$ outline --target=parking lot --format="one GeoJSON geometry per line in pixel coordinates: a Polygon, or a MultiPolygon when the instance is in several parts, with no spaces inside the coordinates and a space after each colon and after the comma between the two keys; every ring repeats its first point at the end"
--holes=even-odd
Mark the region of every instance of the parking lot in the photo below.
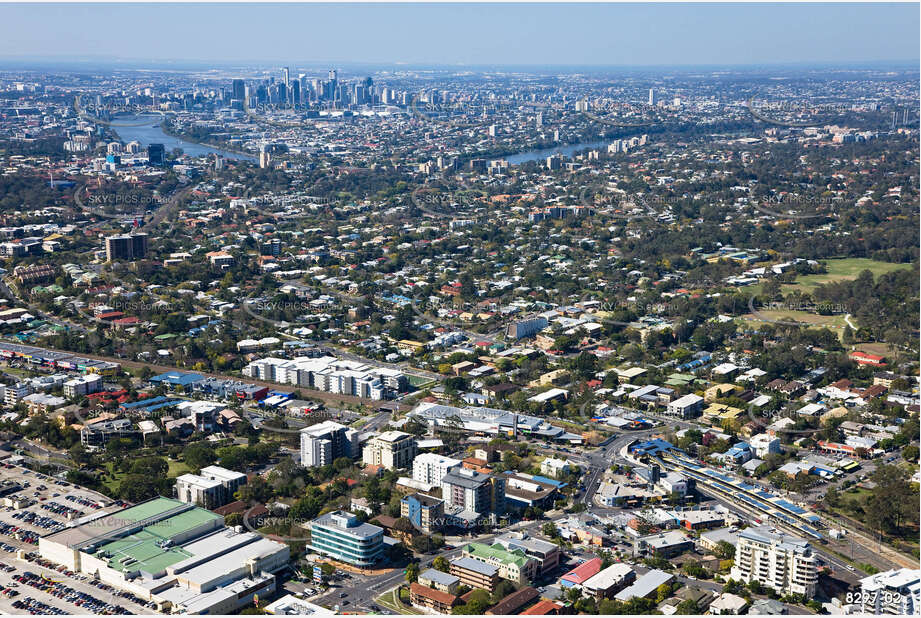
{"type": "Polygon", "coordinates": [[[72,520],[93,514],[118,509],[123,503],[55,478],[6,463],[0,463],[0,477],[4,482],[4,494],[0,500],[0,614],[128,614],[153,613],[153,607],[127,593],[123,593],[85,575],[68,571],[62,566],[42,560],[38,555],[38,538],[62,529],[72,520]],[[10,491],[13,487],[12,482],[21,487],[16,491],[10,491]],[[16,558],[22,550],[24,559],[16,558]]]}

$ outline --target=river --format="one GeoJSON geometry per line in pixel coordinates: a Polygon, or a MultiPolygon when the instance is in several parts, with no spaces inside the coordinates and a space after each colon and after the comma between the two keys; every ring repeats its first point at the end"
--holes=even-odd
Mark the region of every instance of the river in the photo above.
{"type": "Polygon", "coordinates": [[[570,158],[576,152],[587,149],[606,149],[612,140],[605,141],[585,142],[560,146],[551,148],[522,152],[504,157],[510,164],[515,165],[531,161],[542,161],[548,157],[558,153],[570,158]]]}
{"type": "Polygon", "coordinates": [[[152,143],[163,143],[167,154],[176,148],[182,149],[185,154],[196,157],[217,154],[229,159],[256,161],[255,157],[228,151],[184,140],[165,134],[160,125],[161,117],[149,115],[133,115],[129,116],[120,116],[109,125],[117,133],[123,142],[137,141],[145,147],[152,143]],[[149,119],[150,123],[138,124],[149,119]]]}

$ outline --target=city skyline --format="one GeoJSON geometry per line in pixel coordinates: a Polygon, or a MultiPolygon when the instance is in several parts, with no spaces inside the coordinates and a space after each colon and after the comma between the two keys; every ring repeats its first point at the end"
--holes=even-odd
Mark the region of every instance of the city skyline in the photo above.
{"type": "Polygon", "coordinates": [[[197,62],[230,63],[327,63],[442,66],[628,66],[633,67],[883,63],[917,61],[919,7],[915,4],[576,4],[490,4],[486,5],[434,4],[250,4],[108,4],[101,15],[97,5],[72,4],[6,5],[0,31],[0,61],[54,61],[186,66],[197,62]],[[152,33],[138,50],[136,25],[142,23],[152,33]],[[475,32],[478,45],[470,45],[475,32]]]}

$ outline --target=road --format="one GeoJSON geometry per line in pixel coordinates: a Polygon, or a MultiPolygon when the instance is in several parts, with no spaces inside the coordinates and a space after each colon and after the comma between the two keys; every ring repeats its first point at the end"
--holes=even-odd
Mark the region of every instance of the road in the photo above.
{"type": "MultiPolygon", "coordinates": [[[[340,605],[341,611],[368,611],[375,598],[400,584],[405,582],[404,569],[398,568],[389,573],[373,576],[351,575],[343,584],[312,600],[312,602],[329,607],[340,605]],[[342,601],[349,601],[344,607],[342,601]],[[339,597],[343,592],[346,597],[339,597]]],[[[489,544],[498,536],[514,531],[536,532],[547,521],[557,521],[569,516],[561,513],[543,520],[518,522],[498,532],[481,535],[460,541],[457,547],[433,554],[420,554],[416,556],[419,560],[420,573],[430,567],[436,557],[443,556],[449,560],[460,555],[464,544],[474,542],[489,544]]]]}

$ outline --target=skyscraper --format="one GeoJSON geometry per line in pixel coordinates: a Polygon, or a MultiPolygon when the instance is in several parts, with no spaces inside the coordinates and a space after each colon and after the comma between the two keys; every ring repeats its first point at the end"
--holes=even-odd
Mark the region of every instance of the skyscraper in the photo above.
{"type": "Polygon", "coordinates": [[[147,147],[148,161],[150,165],[163,165],[165,158],[165,147],[163,144],[151,143],[147,147]]]}
{"type": "Polygon", "coordinates": [[[655,106],[657,101],[656,94],[655,90],[652,88],[649,89],[648,100],[648,104],[651,106],[655,106]]]}
{"type": "Polygon", "coordinates": [[[243,79],[233,79],[232,82],[232,89],[231,98],[236,99],[243,100],[245,97],[245,84],[243,79]]]}

